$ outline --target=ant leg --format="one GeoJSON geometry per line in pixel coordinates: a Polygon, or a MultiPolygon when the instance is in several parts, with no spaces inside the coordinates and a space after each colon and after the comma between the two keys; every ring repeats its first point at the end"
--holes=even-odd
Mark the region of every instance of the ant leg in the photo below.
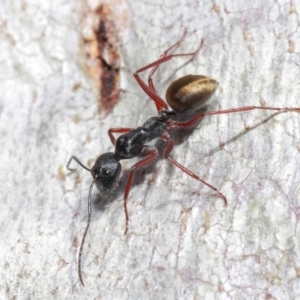
{"type": "Polygon", "coordinates": [[[108,134],[111,141],[114,146],[116,143],[116,138],[112,135],[115,133],[126,133],[130,132],[135,128],[112,128],[108,130],[108,134]]]}
{"type": "MultiPolygon", "coordinates": [[[[158,65],[154,66],[150,72],[148,78],[148,85],[151,90],[155,93],[157,94],[157,92],[153,83],[152,77],[153,75],[156,71],[160,65],[159,63],[158,65]]],[[[172,49],[178,47],[182,39],[176,43],[169,48],[165,51],[164,51],[160,57],[160,59],[161,59],[167,56],[168,52],[172,49]]],[[[158,104],[155,102],[156,107],[158,112],[160,112],[160,108],[158,104]]]]}
{"type": "Polygon", "coordinates": [[[130,189],[131,189],[132,182],[134,174],[134,172],[138,169],[146,166],[152,163],[157,157],[158,153],[157,149],[153,147],[145,146],[145,148],[142,153],[142,156],[146,156],[143,159],[132,166],[130,173],[127,180],[124,196],[124,207],[126,222],[124,234],[126,235],[126,234],[128,230],[129,217],[127,207],[127,201],[130,189]]]}
{"type": "Polygon", "coordinates": [[[72,160],[74,160],[83,168],[90,172],[91,172],[91,169],[90,169],[81,163],[79,159],[75,156],[71,156],[71,157],[68,162],[66,167],[69,171],[73,172],[77,170],[73,168],[70,168],[69,166],[72,160]]]}
{"type": "Polygon", "coordinates": [[[216,111],[202,112],[198,114],[191,119],[187,121],[183,122],[179,122],[173,121],[171,120],[167,122],[168,126],[168,130],[175,130],[179,128],[188,128],[194,125],[202,118],[206,116],[224,114],[235,113],[246,112],[258,109],[259,110],[267,110],[276,111],[277,113],[290,112],[300,112],[300,108],[290,107],[280,108],[276,107],[258,106],[245,106],[247,107],[236,108],[216,111]]]}
{"type": "Polygon", "coordinates": [[[169,130],[175,130],[181,128],[187,128],[191,127],[196,124],[197,124],[198,121],[204,117],[207,114],[202,112],[198,114],[191,119],[187,121],[181,122],[179,122],[171,120],[167,121],[168,129],[169,130]]]}
{"type": "Polygon", "coordinates": [[[254,110],[258,109],[259,110],[268,110],[280,112],[290,112],[288,111],[300,112],[300,108],[296,108],[292,107],[291,108],[287,107],[283,108],[274,107],[262,106],[246,106],[244,107],[236,108],[224,110],[214,111],[206,112],[202,114],[205,115],[211,115],[226,114],[240,112],[245,112],[254,110]]]}
{"type": "MultiPolygon", "coordinates": [[[[153,67],[149,74],[148,79],[148,85],[150,89],[151,89],[157,94],[155,87],[153,83],[152,77],[153,75],[157,70],[160,65],[161,64],[157,64],[157,65],[153,67]]],[[[185,31],[181,39],[174,44],[166,50],[161,54],[160,59],[161,59],[167,56],[170,51],[177,48],[180,44],[186,35],[186,31],[185,31]]],[[[160,111],[160,107],[155,102],[158,112],[160,111]]]]}
{"type": "Polygon", "coordinates": [[[174,146],[174,144],[172,140],[167,132],[164,132],[160,138],[161,138],[167,142],[167,144],[164,153],[165,158],[169,160],[169,161],[180,169],[188,175],[197,180],[201,182],[216,192],[219,196],[224,202],[226,206],[227,204],[227,200],[225,196],[213,186],[208,183],[195,174],[194,173],[183,166],[175,160],[169,156],[169,155],[172,150],[174,146]]]}
{"type": "MultiPolygon", "coordinates": [[[[203,44],[203,40],[202,39],[199,48],[193,52],[189,53],[173,54],[167,55],[167,54],[156,61],[145,66],[137,70],[134,74],[134,76],[136,80],[140,86],[149,97],[155,102],[158,112],[159,114],[163,109],[167,110],[168,106],[164,100],[159,96],[155,90],[155,88],[150,88],[154,86],[153,85],[149,86],[139,77],[139,73],[152,68],[152,70],[150,73],[150,80],[152,80],[151,77],[156,70],[161,64],[166,62],[170,60],[175,57],[186,56],[195,56],[200,50],[203,44]]],[[[149,82],[149,77],[148,80],[149,82]]]]}
{"type": "MultiPolygon", "coordinates": [[[[160,59],[161,59],[167,56],[170,51],[176,49],[181,43],[184,38],[185,38],[187,31],[185,30],[183,35],[180,39],[179,41],[178,41],[166,50],[161,54],[160,59]]],[[[153,74],[155,73],[158,68],[160,64],[159,64],[155,66],[154,66],[150,72],[149,76],[148,77],[148,85],[155,93],[156,91],[156,90],[153,83],[152,78],[153,74]]]]}

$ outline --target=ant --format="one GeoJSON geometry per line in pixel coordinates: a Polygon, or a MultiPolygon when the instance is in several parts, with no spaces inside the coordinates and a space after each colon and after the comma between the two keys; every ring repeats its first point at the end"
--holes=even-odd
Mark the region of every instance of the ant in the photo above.
{"type": "Polygon", "coordinates": [[[225,205],[227,205],[227,199],[219,190],[202,179],[175,160],[170,155],[174,145],[169,132],[179,129],[191,127],[199,122],[205,116],[243,112],[255,110],[267,110],[281,112],[293,111],[300,112],[300,108],[284,108],[261,106],[248,106],[217,111],[201,112],[197,112],[203,105],[214,93],[218,85],[217,81],[209,77],[202,75],[186,75],[172,82],[166,92],[166,102],[158,95],[152,81],[152,77],[160,65],[176,57],[190,56],[194,58],[203,46],[203,38],[197,50],[191,53],[169,54],[169,51],[179,46],[183,37],[179,41],[163,52],[159,59],[137,70],[133,75],[137,82],[144,91],[154,102],[158,112],[158,116],[149,118],[143,125],[137,128],[112,128],[108,130],[108,134],[111,141],[115,148],[115,152],[110,152],[100,155],[92,168],[85,167],[76,156],[72,156],[67,165],[67,169],[73,172],[77,169],[70,168],[70,164],[74,160],[83,168],[91,173],[93,180],[89,188],[88,205],[88,216],[87,223],[79,249],[78,262],[78,273],[81,284],[84,285],[81,273],[81,260],[83,247],[91,219],[91,197],[94,183],[102,196],[106,196],[112,192],[117,187],[121,171],[121,167],[120,160],[138,157],[142,159],[132,166],[127,181],[124,194],[125,228],[125,235],[128,230],[128,226],[129,218],[127,206],[127,202],[135,171],[152,163],[158,157],[158,150],[156,147],[147,145],[147,143],[157,138],[163,139],[166,143],[164,151],[164,158],[168,160],[182,171],[191,177],[201,182],[213,190],[223,200],[225,205]],[[188,112],[195,112],[196,114],[187,121],[176,121],[176,117],[188,112]],[[151,68],[148,78],[148,85],[140,78],[139,73],[146,71],[151,68]],[[113,134],[122,134],[116,139],[113,134]],[[168,110],[170,106],[173,110],[168,110]]]}

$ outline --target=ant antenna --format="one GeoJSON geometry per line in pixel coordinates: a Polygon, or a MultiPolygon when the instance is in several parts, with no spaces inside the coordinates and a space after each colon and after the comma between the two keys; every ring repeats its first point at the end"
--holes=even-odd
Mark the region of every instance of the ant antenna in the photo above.
{"type": "Polygon", "coordinates": [[[78,264],[78,275],[81,283],[84,287],[84,285],[81,273],[81,260],[83,247],[86,235],[90,224],[91,216],[91,201],[92,189],[95,182],[96,178],[92,181],[89,191],[88,202],[88,216],[87,223],[83,236],[79,249],[78,264]]]}
{"type": "MultiPolygon", "coordinates": [[[[84,232],[83,237],[80,244],[78,258],[77,266],[78,270],[78,275],[81,283],[84,287],[84,285],[81,273],[81,260],[83,247],[88,230],[90,225],[91,217],[91,201],[92,189],[95,182],[97,178],[97,175],[92,182],[89,189],[88,204],[88,215],[87,224],[84,232]]],[[[71,171],[71,172],[75,172],[77,170],[69,167],[70,164],[72,160],[74,160],[82,167],[91,173],[91,169],[88,168],[80,162],[80,160],[75,156],[71,156],[71,157],[67,165],[67,169],[71,171]]]]}
{"type": "Polygon", "coordinates": [[[81,163],[79,159],[75,156],[71,156],[71,157],[68,162],[66,167],[69,171],[74,172],[77,170],[73,168],[70,168],[69,166],[72,160],[74,160],[83,168],[90,172],[91,172],[91,169],[90,169],[81,163]]]}

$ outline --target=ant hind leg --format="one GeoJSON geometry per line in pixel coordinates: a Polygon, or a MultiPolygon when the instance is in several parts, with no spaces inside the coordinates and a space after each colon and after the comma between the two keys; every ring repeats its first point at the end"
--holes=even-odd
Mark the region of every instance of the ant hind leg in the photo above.
{"type": "Polygon", "coordinates": [[[165,158],[167,159],[173,164],[180,169],[185,173],[191,177],[201,182],[216,192],[222,200],[223,200],[225,205],[227,205],[227,200],[226,198],[218,189],[211,185],[207,182],[202,179],[194,173],[186,168],[175,160],[169,156],[169,155],[172,150],[174,146],[174,144],[172,140],[167,132],[165,132],[160,138],[166,141],[167,143],[164,154],[165,158]]]}
{"type": "Polygon", "coordinates": [[[134,74],[134,76],[136,80],[140,86],[144,91],[155,103],[155,104],[159,114],[163,109],[166,110],[168,109],[168,105],[166,103],[157,93],[152,80],[152,76],[156,71],[160,65],[172,59],[172,58],[186,56],[190,56],[194,57],[200,50],[203,44],[203,38],[201,41],[199,46],[194,52],[188,53],[172,54],[168,54],[168,52],[172,49],[177,47],[181,42],[182,39],[176,43],[165,51],[163,53],[159,59],[137,70],[134,74]],[[140,78],[139,73],[140,73],[149,69],[151,69],[148,79],[148,85],[140,78]]]}

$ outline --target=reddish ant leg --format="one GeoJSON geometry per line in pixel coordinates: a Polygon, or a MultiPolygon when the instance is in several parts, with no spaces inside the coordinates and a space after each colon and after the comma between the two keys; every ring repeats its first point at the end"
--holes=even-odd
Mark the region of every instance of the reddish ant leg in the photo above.
{"type": "MultiPolygon", "coordinates": [[[[134,172],[138,169],[148,165],[152,163],[156,158],[158,154],[157,149],[149,147],[148,147],[143,151],[142,156],[146,156],[146,157],[134,165],[132,167],[130,173],[128,177],[124,194],[124,207],[126,223],[125,228],[124,234],[126,235],[126,234],[128,230],[129,217],[127,207],[127,201],[132,183],[134,172]]],[[[108,134],[113,145],[117,144],[116,143],[116,138],[112,135],[115,133],[126,133],[130,132],[134,129],[132,128],[112,128],[108,130],[108,134]]]]}
{"type": "Polygon", "coordinates": [[[157,149],[149,146],[145,146],[145,148],[142,153],[142,156],[146,156],[143,159],[131,167],[131,170],[127,180],[124,196],[124,207],[126,222],[124,234],[125,236],[128,230],[129,217],[127,207],[127,201],[131,187],[134,174],[134,172],[138,169],[146,166],[152,163],[157,157],[158,153],[157,149]]]}
{"type": "Polygon", "coordinates": [[[158,113],[160,113],[162,109],[167,110],[168,108],[168,106],[164,100],[156,93],[155,88],[154,90],[150,87],[148,87],[146,83],[139,77],[138,73],[148,69],[156,66],[165,61],[167,61],[165,56],[165,58],[159,59],[159,60],[144,67],[136,71],[133,75],[140,86],[149,97],[154,101],[157,108],[158,113]]]}
{"type": "Polygon", "coordinates": [[[257,109],[263,110],[267,110],[276,111],[277,113],[290,112],[300,112],[300,108],[289,107],[283,108],[274,107],[254,106],[245,106],[247,107],[236,108],[224,110],[206,112],[202,112],[198,114],[191,119],[187,121],[181,122],[172,121],[172,120],[167,122],[168,124],[168,130],[175,130],[179,128],[187,128],[191,127],[197,123],[200,119],[206,116],[224,114],[235,113],[246,112],[257,109]]]}
{"type": "MultiPolygon", "coordinates": [[[[172,58],[184,56],[194,56],[199,52],[201,47],[202,47],[203,41],[202,39],[200,45],[196,51],[190,53],[174,54],[167,55],[161,58],[156,61],[145,66],[139,69],[133,74],[136,80],[140,86],[149,97],[155,102],[158,112],[159,114],[163,109],[167,111],[168,107],[168,106],[164,100],[158,95],[154,87],[153,83],[151,83],[149,87],[139,76],[139,73],[152,68],[151,74],[150,77],[150,81],[152,81],[151,77],[156,70],[161,64],[166,62],[172,59],[172,58]]],[[[148,80],[149,82],[149,77],[148,80]]]]}
{"type": "Polygon", "coordinates": [[[248,106],[244,107],[236,108],[231,109],[215,111],[212,111],[203,113],[203,115],[213,115],[226,114],[240,112],[245,112],[257,109],[264,110],[268,110],[280,112],[290,112],[288,111],[300,112],[300,108],[292,108],[294,107],[288,108],[290,107],[282,108],[275,107],[261,106],[248,106]]]}
{"type": "Polygon", "coordinates": [[[179,122],[171,120],[167,122],[168,126],[168,130],[175,130],[181,128],[189,128],[195,125],[201,119],[206,116],[206,114],[202,112],[198,114],[191,119],[187,121],[181,122],[179,122]]]}
{"type": "Polygon", "coordinates": [[[164,153],[165,158],[169,160],[169,161],[180,169],[188,175],[193,178],[199,181],[207,186],[216,192],[219,196],[224,202],[226,206],[227,204],[227,200],[225,196],[216,188],[205,181],[198,176],[194,173],[186,168],[175,160],[169,156],[169,155],[172,150],[174,146],[174,144],[172,140],[167,132],[164,132],[162,136],[160,138],[166,141],[167,143],[164,153]]]}
{"type": "MultiPolygon", "coordinates": [[[[186,31],[185,31],[181,39],[174,44],[166,50],[161,54],[160,59],[161,59],[167,56],[170,51],[175,49],[180,45],[182,41],[185,37],[186,35],[186,31]]],[[[148,77],[148,85],[155,93],[156,91],[156,90],[153,83],[152,78],[152,77],[156,71],[158,69],[159,65],[155,65],[150,72],[149,76],[148,77]]]]}

